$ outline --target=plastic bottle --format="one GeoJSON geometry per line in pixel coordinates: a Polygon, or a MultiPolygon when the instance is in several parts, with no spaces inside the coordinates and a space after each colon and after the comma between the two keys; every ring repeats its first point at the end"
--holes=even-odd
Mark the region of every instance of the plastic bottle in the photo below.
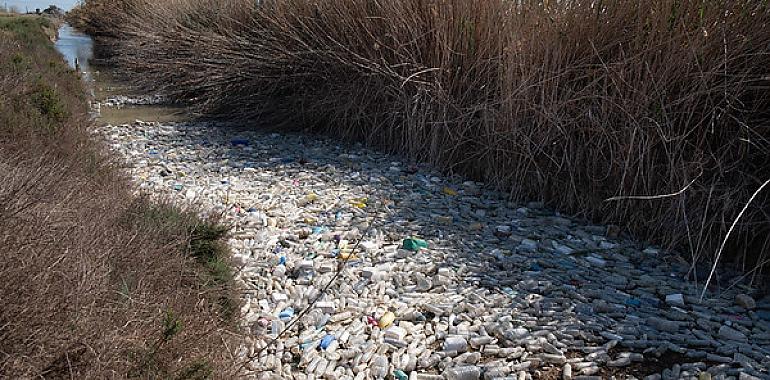
{"type": "Polygon", "coordinates": [[[294,315],[294,309],[290,307],[288,307],[279,313],[279,319],[285,322],[290,321],[294,315]]]}
{"type": "Polygon", "coordinates": [[[376,379],[384,379],[388,374],[388,359],[381,355],[375,355],[372,360],[372,363],[370,367],[370,374],[376,379]]]}
{"type": "Polygon", "coordinates": [[[319,347],[322,349],[326,350],[336,338],[332,335],[328,334],[324,336],[320,342],[319,347]]]}
{"type": "Polygon", "coordinates": [[[480,378],[481,372],[479,368],[475,366],[464,366],[460,367],[455,367],[447,369],[445,375],[447,380],[477,380],[480,378]]]}
{"type": "Polygon", "coordinates": [[[464,337],[460,336],[450,336],[445,339],[444,344],[444,351],[452,351],[460,353],[467,351],[467,345],[468,345],[467,341],[464,337]]]}

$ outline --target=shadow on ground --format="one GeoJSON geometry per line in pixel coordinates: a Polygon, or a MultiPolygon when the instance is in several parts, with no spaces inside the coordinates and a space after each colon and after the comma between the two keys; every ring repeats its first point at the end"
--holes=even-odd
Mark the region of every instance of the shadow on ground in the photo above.
{"type": "MultiPolygon", "coordinates": [[[[770,303],[767,297],[750,306],[742,295],[753,291],[722,277],[702,302],[698,297],[704,274],[702,270],[693,271],[679,256],[618,236],[611,229],[562,216],[535,203],[520,205],[507,202],[503,196],[478,184],[447,177],[388,155],[314,136],[296,134],[280,135],[200,122],[165,126],[150,124],[105,128],[109,140],[126,155],[143,187],[208,204],[212,211],[222,213],[232,222],[236,256],[247,268],[245,278],[256,286],[246,297],[253,305],[276,289],[289,292],[301,282],[296,272],[302,260],[315,260],[317,270],[340,254],[339,240],[357,241],[362,232],[369,232],[362,240],[373,242],[348,262],[341,279],[332,286],[326,299],[368,310],[390,310],[414,324],[431,324],[436,335],[489,336],[494,343],[470,348],[488,370],[525,363],[539,368],[534,377],[555,378],[569,361],[575,374],[627,377],[661,373],[675,377],[677,370],[694,376],[703,370],[735,377],[741,372],[765,377],[770,360],[770,303]],[[282,255],[285,259],[292,285],[275,284],[278,279],[258,284],[260,278],[270,277],[282,255]],[[416,252],[398,248],[409,236],[425,239],[430,247],[416,252]],[[365,288],[382,293],[379,301],[365,288]],[[370,268],[383,275],[363,275],[370,268]],[[345,297],[360,298],[356,301],[340,300],[345,297]]],[[[320,270],[314,284],[322,284],[333,275],[320,270]]],[[[441,350],[437,341],[431,348],[441,350]]]]}

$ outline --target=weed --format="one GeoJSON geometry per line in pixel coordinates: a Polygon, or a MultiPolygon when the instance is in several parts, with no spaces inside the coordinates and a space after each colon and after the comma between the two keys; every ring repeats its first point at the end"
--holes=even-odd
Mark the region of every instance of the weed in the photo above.
{"type": "Polygon", "coordinates": [[[218,307],[219,313],[222,320],[229,321],[237,314],[238,302],[234,295],[230,292],[234,278],[232,265],[229,260],[230,252],[224,240],[229,231],[228,227],[220,224],[213,220],[202,219],[194,213],[166,203],[149,204],[142,202],[124,217],[124,223],[128,226],[140,226],[145,230],[172,236],[185,236],[184,240],[176,240],[168,242],[176,245],[198,264],[200,271],[200,283],[209,288],[221,289],[222,293],[215,303],[218,307]]]}
{"type": "Polygon", "coordinates": [[[22,53],[18,52],[13,55],[13,56],[11,61],[15,68],[18,69],[22,69],[26,68],[25,56],[22,53]]]}
{"type": "Polygon", "coordinates": [[[190,228],[190,243],[189,248],[192,256],[203,263],[216,262],[227,255],[225,245],[221,242],[229,230],[226,226],[218,225],[214,223],[204,221],[200,221],[190,228]]]}
{"type": "Polygon", "coordinates": [[[167,342],[176,335],[182,331],[182,321],[176,317],[171,309],[166,311],[166,313],[163,322],[162,340],[164,343],[167,342]]]}
{"type": "Polygon", "coordinates": [[[213,370],[211,365],[206,359],[202,359],[193,363],[189,366],[181,371],[178,375],[173,378],[176,380],[207,380],[213,378],[213,370]]]}
{"type": "Polygon", "coordinates": [[[47,117],[53,122],[58,123],[63,121],[69,117],[69,113],[59,94],[55,89],[44,83],[40,83],[37,90],[31,95],[32,100],[41,114],[47,117]]]}

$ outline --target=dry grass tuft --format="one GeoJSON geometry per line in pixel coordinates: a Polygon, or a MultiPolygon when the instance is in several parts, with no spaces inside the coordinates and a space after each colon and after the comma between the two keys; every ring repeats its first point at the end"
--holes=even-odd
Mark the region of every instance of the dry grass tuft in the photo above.
{"type": "Polygon", "coordinates": [[[205,242],[214,248],[226,232],[211,221],[204,221],[188,212],[133,196],[127,179],[105,156],[103,148],[90,139],[82,85],[75,72],[67,68],[40,27],[46,22],[33,18],[1,18],[0,27],[0,178],[0,248],[0,363],[0,378],[56,378],[97,379],[130,377],[147,378],[203,379],[213,376],[230,378],[235,325],[233,316],[238,307],[232,283],[200,264],[216,261],[227,263],[227,252],[219,248],[199,263],[193,256],[195,246],[205,242]],[[196,231],[216,231],[201,238],[196,231]]]}
{"type": "MultiPolygon", "coordinates": [[[[514,199],[540,199],[557,208],[601,222],[621,224],[638,236],[684,250],[695,261],[712,259],[731,222],[761,183],[770,177],[770,113],[768,58],[770,11],[764,1],[576,1],[344,0],[332,2],[291,0],[246,1],[186,0],[108,2],[89,0],[78,16],[94,35],[110,34],[117,63],[147,87],[191,102],[209,114],[255,120],[290,128],[309,128],[382,146],[488,182],[510,192],[514,199]],[[104,13],[104,7],[130,7],[129,13],[104,13]]],[[[761,194],[740,221],[730,243],[732,257],[747,267],[768,259],[770,231],[768,194],[761,194]]]]}

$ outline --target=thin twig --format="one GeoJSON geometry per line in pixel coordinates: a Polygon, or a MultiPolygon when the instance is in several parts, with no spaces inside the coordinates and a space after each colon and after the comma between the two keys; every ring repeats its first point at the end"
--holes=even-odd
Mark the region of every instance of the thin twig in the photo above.
{"type": "Polygon", "coordinates": [[[699,175],[683,188],[678,191],[674,193],[658,195],[646,196],[622,196],[612,197],[604,200],[605,202],[622,200],[653,200],[660,199],[677,196],[682,194],[688,189],[703,175],[702,171],[700,175],[699,175]]]}
{"type": "Polygon", "coordinates": [[[721,244],[713,263],[712,268],[708,277],[704,285],[702,292],[700,296],[700,300],[702,300],[716,270],[717,265],[720,258],[723,250],[730,236],[733,231],[739,220],[743,215],[749,206],[760,192],[770,183],[770,179],[768,179],[754,192],[749,200],[745,205],[733,222],[721,244]]]}
{"type": "Polygon", "coordinates": [[[423,70],[422,70],[412,74],[407,77],[402,83],[400,87],[402,88],[413,78],[424,73],[441,70],[440,68],[428,68],[423,70]]]}

